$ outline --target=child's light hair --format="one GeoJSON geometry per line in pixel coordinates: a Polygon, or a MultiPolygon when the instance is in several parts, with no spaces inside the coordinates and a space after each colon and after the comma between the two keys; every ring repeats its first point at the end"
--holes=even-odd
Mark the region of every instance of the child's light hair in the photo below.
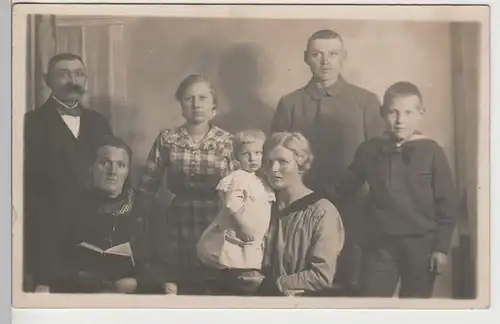
{"type": "Polygon", "coordinates": [[[266,135],[263,131],[256,129],[248,129],[250,130],[245,130],[238,132],[234,135],[232,140],[233,142],[233,147],[235,155],[238,155],[243,145],[248,144],[257,143],[255,142],[260,142],[264,143],[266,139],[266,135]]]}
{"type": "Polygon", "coordinates": [[[271,135],[266,141],[264,145],[264,157],[266,157],[269,153],[271,151],[277,147],[281,146],[293,152],[297,164],[300,171],[304,173],[304,174],[308,172],[311,167],[314,157],[309,141],[302,134],[298,132],[279,132],[271,135]]]}
{"type": "Polygon", "coordinates": [[[417,86],[410,82],[405,81],[401,81],[393,84],[387,89],[384,95],[383,99],[383,103],[381,109],[381,113],[384,114],[387,110],[392,105],[394,100],[399,97],[411,96],[413,95],[418,97],[421,103],[420,106],[420,111],[424,112],[423,102],[423,98],[417,86]]]}

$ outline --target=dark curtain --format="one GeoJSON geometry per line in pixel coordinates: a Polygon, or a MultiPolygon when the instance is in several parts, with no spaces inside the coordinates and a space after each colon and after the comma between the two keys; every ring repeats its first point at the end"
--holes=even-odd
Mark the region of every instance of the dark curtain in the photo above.
{"type": "Polygon", "coordinates": [[[452,23],[451,27],[452,65],[452,85],[453,103],[455,111],[456,147],[456,161],[457,183],[461,197],[462,208],[458,225],[459,244],[453,251],[453,297],[458,298],[475,298],[476,294],[477,238],[477,192],[478,178],[477,173],[479,118],[479,68],[480,58],[479,47],[480,25],[476,23],[452,23]]]}
{"type": "Polygon", "coordinates": [[[27,110],[32,110],[41,105],[50,95],[50,91],[45,84],[44,77],[49,59],[57,52],[57,39],[55,21],[55,16],[51,15],[30,15],[28,19],[27,56],[27,83],[26,87],[27,91],[27,110]]]}

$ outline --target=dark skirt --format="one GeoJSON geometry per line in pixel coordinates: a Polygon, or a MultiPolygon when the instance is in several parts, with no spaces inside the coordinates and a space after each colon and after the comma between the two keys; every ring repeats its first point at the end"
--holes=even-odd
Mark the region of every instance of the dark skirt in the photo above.
{"type": "Polygon", "coordinates": [[[166,244],[167,252],[167,269],[166,282],[175,282],[178,286],[178,294],[205,294],[207,289],[207,283],[212,280],[218,277],[218,271],[202,264],[197,255],[197,244],[203,233],[215,218],[218,211],[218,200],[193,200],[181,199],[175,198],[167,212],[167,240],[166,244]]]}

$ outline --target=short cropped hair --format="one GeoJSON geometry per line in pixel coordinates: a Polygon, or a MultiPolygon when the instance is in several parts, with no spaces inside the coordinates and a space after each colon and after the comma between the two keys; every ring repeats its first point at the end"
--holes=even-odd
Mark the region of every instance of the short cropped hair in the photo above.
{"type": "MultiPolygon", "coordinates": [[[[383,103],[381,108],[382,112],[388,109],[393,103],[396,98],[414,95],[418,97],[421,103],[423,102],[423,98],[420,91],[417,86],[410,82],[406,81],[401,81],[393,84],[387,89],[384,95],[383,99],[383,103]]],[[[423,106],[420,108],[423,109],[423,106]]]]}
{"type": "Polygon", "coordinates": [[[232,138],[233,148],[235,155],[238,155],[243,145],[248,144],[257,143],[255,142],[260,142],[264,143],[266,139],[266,135],[263,131],[256,129],[250,129],[248,130],[244,130],[236,133],[232,138]]]}
{"type": "Polygon", "coordinates": [[[317,39],[338,39],[343,45],[343,40],[340,34],[332,30],[328,30],[324,29],[325,30],[321,30],[317,31],[310,36],[307,42],[306,52],[309,49],[311,42],[317,39]]]}
{"type": "Polygon", "coordinates": [[[57,63],[63,61],[72,61],[76,60],[81,62],[84,66],[85,65],[82,58],[78,55],[73,53],[59,53],[50,58],[47,68],[47,74],[51,74],[50,73],[54,68],[57,63]]]}
{"type": "Polygon", "coordinates": [[[209,86],[213,99],[215,108],[216,106],[217,108],[217,97],[216,90],[212,83],[212,82],[202,75],[198,74],[191,74],[186,77],[179,85],[175,93],[175,97],[177,101],[181,102],[184,95],[188,88],[194,84],[199,83],[205,83],[209,86]]]}
{"type": "Polygon", "coordinates": [[[265,157],[274,149],[281,146],[293,152],[294,154],[296,164],[297,162],[298,167],[301,172],[306,173],[310,170],[314,157],[309,141],[302,134],[298,132],[280,132],[276,133],[273,133],[266,141],[264,145],[264,155],[265,157]]]}

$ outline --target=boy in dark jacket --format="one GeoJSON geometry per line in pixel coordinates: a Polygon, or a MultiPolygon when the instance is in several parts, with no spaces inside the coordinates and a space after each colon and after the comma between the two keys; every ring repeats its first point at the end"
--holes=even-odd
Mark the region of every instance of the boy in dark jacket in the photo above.
{"type": "Polygon", "coordinates": [[[416,86],[408,82],[398,82],[389,87],[385,93],[381,113],[386,123],[387,131],[382,137],[376,137],[363,142],[358,149],[345,177],[336,185],[328,190],[332,199],[339,202],[359,190],[366,181],[369,185],[370,191],[366,209],[366,219],[368,231],[364,248],[361,285],[361,296],[390,297],[394,294],[399,278],[401,280],[400,297],[427,298],[431,296],[435,276],[442,271],[447,262],[447,255],[457,217],[457,197],[450,168],[443,150],[436,142],[419,132],[419,125],[425,111],[423,106],[421,93],[416,86]]]}

